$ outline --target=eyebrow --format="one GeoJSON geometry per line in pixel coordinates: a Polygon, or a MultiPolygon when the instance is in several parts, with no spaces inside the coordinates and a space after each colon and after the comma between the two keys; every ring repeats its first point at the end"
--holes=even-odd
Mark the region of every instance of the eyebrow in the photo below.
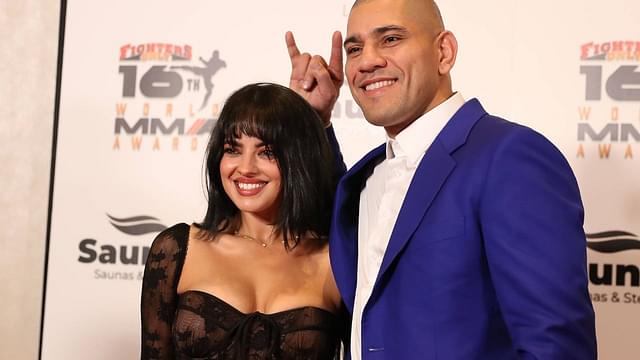
{"type": "MultiPolygon", "coordinates": [[[[226,141],[222,146],[227,145],[235,147],[239,147],[241,148],[244,146],[239,142],[238,142],[237,138],[235,138],[230,141],[226,141]]],[[[262,141],[254,146],[256,146],[256,148],[271,146],[270,145],[262,141]]]]}
{"type": "MultiPolygon", "coordinates": [[[[372,33],[379,35],[383,34],[390,31],[397,31],[403,33],[408,33],[407,29],[404,27],[396,25],[387,25],[379,27],[373,29],[372,33]]],[[[345,39],[343,46],[346,47],[350,43],[355,43],[362,42],[361,37],[357,35],[353,35],[345,39]]]]}

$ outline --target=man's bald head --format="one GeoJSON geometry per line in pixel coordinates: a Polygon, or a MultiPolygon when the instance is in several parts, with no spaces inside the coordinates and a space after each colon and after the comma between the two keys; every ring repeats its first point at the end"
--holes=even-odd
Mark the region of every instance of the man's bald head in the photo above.
{"type": "MultiPolygon", "coordinates": [[[[438,33],[444,30],[444,22],[439,8],[435,1],[431,0],[396,0],[399,6],[405,6],[415,15],[425,22],[425,24],[438,33]]],[[[378,0],[356,0],[352,6],[352,10],[359,5],[366,3],[377,1],[378,0]]]]}
{"type": "Polygon", "coordinates": [[[352,8],[348,20],[345,47],[347,58],[345,69],[346,78],[354,98],[363,111],[368,122],[383,127],[392,138],[420,116],[444,101],[452,94],[450,71],[454,63],[457,50],[457,43],[452,33],[444,29],[439,10],[433,0],[358,0],[352,8]]]}

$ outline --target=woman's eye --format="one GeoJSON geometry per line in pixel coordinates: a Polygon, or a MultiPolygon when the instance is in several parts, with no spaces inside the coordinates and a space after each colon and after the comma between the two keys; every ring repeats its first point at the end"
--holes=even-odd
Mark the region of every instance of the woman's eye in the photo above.
{"type": "Polygon", "coordinates": [[[223,150],[223,153],[226,154],[236,154],[238,153],[236,149],[231,146],[225,146],[223,150]]]}
{"type": "Polygon", "coordinates": [[[260,155],[270,160],[276,159],[275,158],[275,153],[270,149],[265,149],[260,152],[260,155]]]}

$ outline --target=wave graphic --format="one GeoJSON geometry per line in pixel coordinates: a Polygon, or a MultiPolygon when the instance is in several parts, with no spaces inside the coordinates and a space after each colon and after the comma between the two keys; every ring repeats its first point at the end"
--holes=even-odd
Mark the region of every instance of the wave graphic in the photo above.
{"type": "Polygon", "coordinates": [[[124,218],[117,218],[110,215],[106,214],[110,220],[110,224],[122,232],[129,235],[141,235],[160,232],[166,229],[167,227],[159,222],[159,219],[151,216],[142,215],[124,218]]]}
{"type": "Polygon", "coordinates": [[[640,250],[640,239],[634,234],[629,232],[618,230],[611,230],[613,231],[608,231],[596,233],[586,234],[587,242],[587,247],[592,250],[603,253],[613,253],[631,250],[640,250]],[[596,240],[588,241],[591,239],[598,239],[596,240]]]}

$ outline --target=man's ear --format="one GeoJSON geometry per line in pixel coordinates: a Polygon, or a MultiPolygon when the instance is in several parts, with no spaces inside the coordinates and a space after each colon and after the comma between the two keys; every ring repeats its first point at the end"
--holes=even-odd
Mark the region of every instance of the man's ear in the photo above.
{"type": "Polygon", "coordinates": [[[457,41],[453,33],[445,29],[438,37],[438,46],[440,54],[438,71],[440,75],[447,75],[453,67],[456,59],[458,46],[457,41]]]}

